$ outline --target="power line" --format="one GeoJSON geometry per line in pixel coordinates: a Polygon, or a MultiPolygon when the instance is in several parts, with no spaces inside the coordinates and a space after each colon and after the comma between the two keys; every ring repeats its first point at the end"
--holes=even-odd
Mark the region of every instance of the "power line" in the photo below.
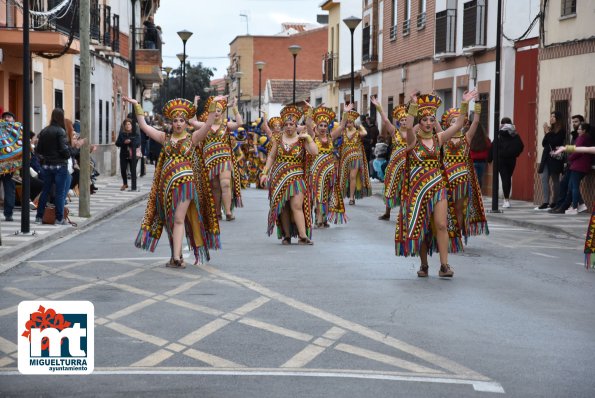
{"type": "MultiPolygon", "coordinates": [[[[197,57],[189,56],[188,55],[187,59],[227,59],[230,57],[226,56],[215,56],[209,57],[203,56],[204,57],[195,56],[197,57]]],[[[177,58],[177,56],[169,55],[162,55],[162,58],[177,58]]]]}

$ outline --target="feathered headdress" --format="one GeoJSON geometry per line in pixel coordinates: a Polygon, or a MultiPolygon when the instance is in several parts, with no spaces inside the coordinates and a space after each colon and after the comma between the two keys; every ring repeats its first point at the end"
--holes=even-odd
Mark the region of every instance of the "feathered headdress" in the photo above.
{"type": "Polygon", "coordinates": [[[327,107],[318,107],[314,109],[312,118],[316,124],[318,124],[322,122],[325,122],[330,125],[330,123],[334,120],[336,115],[335,112],[331,109],[327,107]]]}
{"type": "MultiPolygon", "coordinates": [[[[211,103],[213,102],[214,98],[213,96],[209,96],[207,100],[203,109],[204,109],[200,116],[198,120],[202,122],[206,122],[209,112],[208,110],[211,103]]],[[[221,109],[222,111],[226,109],[227,107],[227,102],[226,98],[221,100],[217,101],[217,108],[221,109]]]]}
{"type": "Polygon", "coordinates": [[[296,124],[302,115],[302,112],[297,106],[293,105],[287,105],[281,110],[280,115],[283,122],[284,123],[290,120],[294,121],[296,124]]]}
{"type": "Polygon", "coordinates": [[[429,94],[423,94],[419,96],[417,101],[418,105],[418,117],[421,118],[427,116],[431,116],[435,117],[437,110],[440,106],[442,102],[441,98],[435,95],[429,94]]]}
{"type": "Polygon", "coordinates": [[[187,120],[188,120],[195,116],[196,112],[196,108],[193,103],[186,99],[181,98],[177,98],[171,100],[166,103],[163,109],[163,115],[167,118],[171,120],[177,117],[181,116],[187,120]]]}
{"type": "Polygon", "coordinates": [[[402,119],[407,117],[407,107],[404,105],[400,105],[396,107],[395,107],[392,112],[392,116],[394,121],[399,121],[402,119]]]}
{"type": "Polygon", "coordinates": [[[448,129],[446,128],[450,127],[451,121],[454,118],[458,117],[462,114],[461,113],[459,108],[452,108],[443,113],[441,122],[443,130],[444,129],[448,129]]]}

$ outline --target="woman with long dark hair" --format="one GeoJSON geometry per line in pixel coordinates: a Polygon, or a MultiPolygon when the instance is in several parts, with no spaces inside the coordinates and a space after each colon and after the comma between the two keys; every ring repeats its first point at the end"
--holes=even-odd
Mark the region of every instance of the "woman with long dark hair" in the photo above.
{"type": "Polygon", "coordinates": [[[542,141],[543,150],[539,167],[538,172],[541,176],[543,199],[543,203],[534,210],[546,210],[549,206],[553,208],[558,200],[559,194],[560,176],[564,167],[564,161],[562,155],[552,155],[552,152],[557,148],[565,144],[566,132],[564,128],[561,113],[556,111],[550,114],[550,124],[544,123],[543,127],[545,135],[542,141]],[[550,180],[552,181],[553,191],[552,195],[550,191],[550,180]]]}
{"type": "Polygon", "coordinates": [[[470,143],[470,154],[478,181],[480,187],[483,187],[483,177],[487,166],[487,162],[491,146],[491,141],[487,136],[483,126],[480,122],[470,143]]]}
{"type": "Polygon", "coordinates": [[[46,127],[40,132],[38,143],[35,150],[40,159],[42,170],[43,189],[41,193],[35,221],[37,223],[41,223],[49,196],[53,185],[55,185],[55,203],[56,223],[60,225],[67,225],[64,215],[65,195],[66,192],[64,188],[67,181],[68,173],[68,160],[71,156],[67,142],[65,127],[64,111],[58,107],[52,111],[50,125],[46,127]]]}

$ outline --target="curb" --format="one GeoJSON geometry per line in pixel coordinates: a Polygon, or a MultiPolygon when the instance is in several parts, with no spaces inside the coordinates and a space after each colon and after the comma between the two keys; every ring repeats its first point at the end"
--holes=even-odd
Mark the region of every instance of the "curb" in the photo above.
{"type": "Polygon", "coordinates": [[[3,265],[0,274],[16,266],[21,261],[15,261],[17,257],[22,257],[49,243],[85,230],[106,219],[119,212],[132,207],[140,201],[144,200],[149,196],[149,191],[138,196],[134,197],[106,210],[102,211],[91,217],[79,223],[77,227],[69,227],[58,230],[52,234],[49,233],[38,239],[34,239],[15,246],[7,252],[0,255],[0,261],[3,265]],[[11,260],[15,264],[10,264],[11,260]]]}
{"type": "Polygon", "coordinates": [[[486,218],[490,221],[496,221],[512,225],[526,228],[570,237],[578,239],[584,239],[585,235],[583,234],[577,234],[559,227],[555,226],[545,225],[541,223],[535,223],[530,221],[515,219],[490,213],[486,213],[486,218]]]}

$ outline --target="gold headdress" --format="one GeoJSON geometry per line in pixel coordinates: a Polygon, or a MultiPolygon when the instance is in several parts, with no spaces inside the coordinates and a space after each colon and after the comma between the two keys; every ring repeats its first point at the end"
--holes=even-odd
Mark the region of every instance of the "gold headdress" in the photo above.
{"type": "Polygon", "coordinates": [[[195,116],[196,112],[196,108],[193,103],[186,99],[177,98],[171,100],[166,103],[163,109],[163,115],[167,118],[171,120],[177,117],[181,116],[187,120],[188,120],[195,116]]]}
{"type": "Polygon", "coordinates": [[[273,117],[269,119],[267,123],[269,127],[272,130],[274,128],[274,124],[277,123],[278,123],[280,127],[282,126],[283,122],[281,118],[279,117],[273,117]]]}
{"type": "Polygon", "coordinates": [[[393,120],[395,121],[399,121],[402,119],[407,117],[407,107],[404,105],[400,105],[396,107],[395,107],[392,112],[393,120]]]}
{"type": "Polygon", "coordinates": [[[327,107],[318,107],[314,109],[313,114],[313,119],[316,124],[318,124],[321,122],[325,122],[329,125],[335,118],[335,112],[331,109],[327,107]]]}
{"type": "Polygon", "coordinates": [[[450,127],[451,121],[452,119],[460,116],[461,112],[459,108],[452,108],[448,110],[442,115],[441,125],[442,124],[442,129],[446,129],[450,127]]]}
{"type": "Polygon", "coordinates": [[[302,112],[297,106],[293,105],[287,105],[281,110],[280,115],[283,122],[284,123],[290,120],[294,121],[296,124],[302,115],[302,112]]]}
{"type": "Polygon", "coordinates": [[[418,105],[418,117],[422,118],[426,116],[431,116],[435,117],[437,110],[441,105],[442,101],[438,96],[431,94],[423,94],[418,97],[417,103],[418,105]]]}
{"type": "Polygon", "coordinates": [[[359,118],[360,114],[357,112],[353,110],[346,112],[347,121],[354,122],[359,118]]]}
{"type": "MultiPolygon", "coordinates": [[[[209,96],[205,104],[204,109],[198,120],[202,122],[206,122],[209,112],[208,110],[211,103],[213,102],[214,98],[213,96],[209,96]]],[[[217,108],[221,109],[223,112],[227,107],[227,102],[226,98],[221,100],[217,101],[217,108]]]]}

